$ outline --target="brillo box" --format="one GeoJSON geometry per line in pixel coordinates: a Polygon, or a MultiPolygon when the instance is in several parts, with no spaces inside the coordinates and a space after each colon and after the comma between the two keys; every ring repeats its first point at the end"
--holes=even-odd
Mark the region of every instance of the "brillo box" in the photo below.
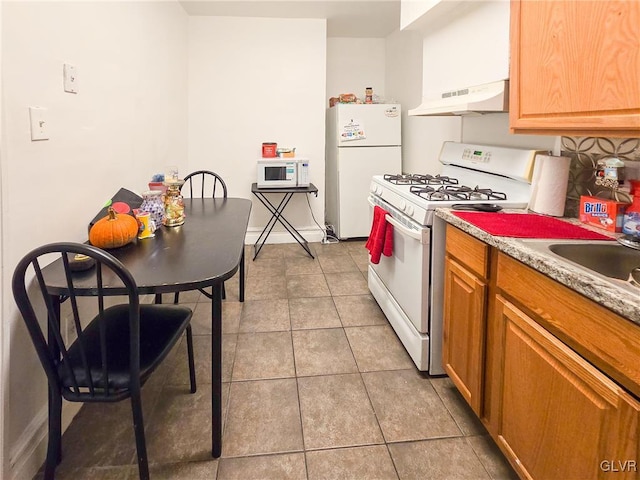
{"type": "Polygon", "coordinates": [[[624,211],[629,204],[612,200],[588,196],[581,196],[580,201],[579,220],[584,223],[599,227],[611,232],[621,232],[623,223],[624,211]]]}

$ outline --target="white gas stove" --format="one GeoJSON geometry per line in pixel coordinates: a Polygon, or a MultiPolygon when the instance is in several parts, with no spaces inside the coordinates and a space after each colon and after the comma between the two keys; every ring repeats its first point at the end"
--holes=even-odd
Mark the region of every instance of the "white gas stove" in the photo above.
{"type": "Polygon", "coordinates": [[[373,200],[380,199],[420,225],[431,225],[435,208],[463,204],[494,204],[507,208],[526,208],[530,197],[530,181],[535,155],[541,151],[464,144],[445,141],[439,159],[443,165],[441,173],[436,175],[424,174],[398,174],[393,172],[373,177],[370,190],[373,200]]]}
{"type": "Polygon", "coordinates": [[[434,215],[436,208],[445,207],[467,208],[480,205],[484,208],[488,205],[498,208],[526,208],[531,194],[530,180],[536,154],[549,152],[489,146],[444,142],[439,158],[443,165],[440,174],[398,174],[394,172],[372,177],[369,202],[372,207],[377,205],[387,212],[386,220],[394,226],[393,254],[389,257],[382,257],[378,264],[370,263],[368,271],[369,288],[379,304],[419,370],[426,371],[433,375],[444,374],[441,358],[444,255],[444,223],[434,215]]]}

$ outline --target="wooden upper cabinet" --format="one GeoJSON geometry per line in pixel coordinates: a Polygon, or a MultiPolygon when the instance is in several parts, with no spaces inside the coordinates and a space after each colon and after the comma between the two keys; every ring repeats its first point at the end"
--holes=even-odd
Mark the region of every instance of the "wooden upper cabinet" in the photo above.
{"type": "Polygon", "coordinates": [[[512,0],[511,7],[510,117],[510,129],[512,133],[521,133],[631,137],[640,136],[640,1],[586,0],[550,1],[526,0],[512,0]]]}

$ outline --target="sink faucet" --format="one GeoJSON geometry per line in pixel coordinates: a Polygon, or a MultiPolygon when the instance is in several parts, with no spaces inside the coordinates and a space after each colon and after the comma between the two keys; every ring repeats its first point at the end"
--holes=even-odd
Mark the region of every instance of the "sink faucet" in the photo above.
{"type": "Polygon", "coordinates": [[[633,249],[640,250],[640,238],[630,235],[626,234],[628,235],[622,235],[621,237],[617,238],[618,243],[626,247],[632,248],[633,249]]]}

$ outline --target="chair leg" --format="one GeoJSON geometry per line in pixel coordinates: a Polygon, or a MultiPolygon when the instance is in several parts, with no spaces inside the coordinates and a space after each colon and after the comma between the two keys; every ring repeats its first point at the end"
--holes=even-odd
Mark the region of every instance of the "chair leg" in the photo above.
{"type": "Polygon", "coordinates": [[[243,247],[240,263],[239,284],[239,301],[244,303],[245,283],[245,271],[244,267],[245,263],[245,251],[243,247]]]}
{"type": "Polygon", "coordinates": [[[55,469],[61,459],[61,421],[62,397],[58,394],[51,391],[51,388],[49,391],[49,420],[48,443],[44,477],[45,480],[54,480],[55,469]]]}
{"type": "Polygon", "coordinates": [[[149,471],[143,418],[142,403],[139,388],[138,391],[132,394],[131,399],[135,438],[139,473],[140,480],[149,480],[149,471]]]}
{"type": "Polygon", "coordinates": [[[193,345],[192,328],[189,324],[186,329],[186,333],[188,356],[189,371],[190,383],[190,392],[195,393],[197,389],[195,370],[194,355],[193,345]]]}
{"type": "Polygon", "coordinates": [[[174,296],[174,304],[178,304],[179,302],[179,292],[176,292],[174,296]]]}
{"type": "Polygon", "coordinates": [[[223,300],[226,299],[226,292],[224,282],[222,284],[222,298],[223,300]]]}

